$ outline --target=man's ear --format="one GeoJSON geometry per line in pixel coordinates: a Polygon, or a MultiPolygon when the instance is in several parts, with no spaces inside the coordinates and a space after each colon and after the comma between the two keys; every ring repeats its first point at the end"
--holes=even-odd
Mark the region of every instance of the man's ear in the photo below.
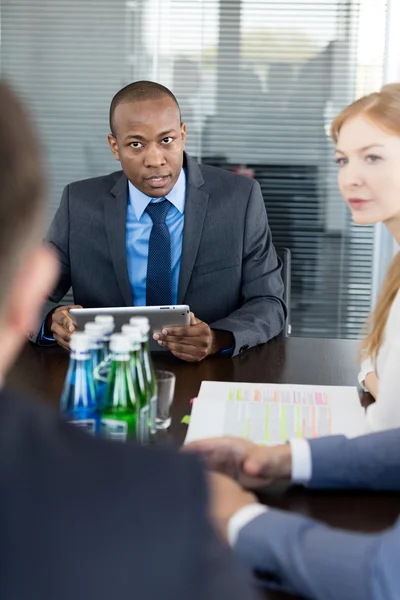
{"type": "Polygon", "coordinates": [[[185,147],[186,139],[187,132],[186,125],[183,121],[181,124],[181,136],[184,147],[185,147]]]}
{"type": "Polygon", "coordinates": [[[39,317],[42,307],[48,296],[55,287],[59,271],[58,261],[53,251],[44,245],[40,245],[30,253],[14,279],[4,313],[4,325],[11,330],[16,337],[24,338],[28,333],[39,325],[39,317]]]}
{"type": "Polygon", "coordinates": [[[110,146],[112,152],[116,160],[120,161],[120,159],[117,141],[113,134],[109,132],[108,137],[108,142],[110,146]]]}

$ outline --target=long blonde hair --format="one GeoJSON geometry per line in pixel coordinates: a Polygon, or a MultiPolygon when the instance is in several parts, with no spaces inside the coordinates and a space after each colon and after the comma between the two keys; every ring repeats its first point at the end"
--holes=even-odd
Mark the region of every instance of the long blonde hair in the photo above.
{"type": "MultiPolygon", "coordinates": [[[[389,133],[400,136],[400,83],[386,85],[378,92],[372,93],[359,99],[340,112],[334,120],[331,126],[331,136],[334,142],[337,143],[340,131],[344,123],[350,119],[362,114],[371,120],[389,133]]],[[[367,323],[367,334],[361,345],[361,355],[375,358],[382,343],[384,332],[390,309],[400,287],[400,253],[395,256],[391,263],[379,294],[376,306],[367,323]]]]}

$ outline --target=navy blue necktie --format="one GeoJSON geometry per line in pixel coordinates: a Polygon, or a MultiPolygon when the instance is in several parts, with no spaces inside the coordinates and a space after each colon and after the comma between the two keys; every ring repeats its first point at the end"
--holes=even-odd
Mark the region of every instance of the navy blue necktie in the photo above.
{"type": "Polygon", "coordinates": [[[171,247],[170,234],[167,226],[165,222],[167,214],[171,206],[170,202],[164,199],[163,201],[154,203],[149,203],[146,210],[153,222],[149,240],[147,273],[146,284],[146,304],[150,306],[167,305],[172,305],[172,287],[171,264],[171,247]]]}

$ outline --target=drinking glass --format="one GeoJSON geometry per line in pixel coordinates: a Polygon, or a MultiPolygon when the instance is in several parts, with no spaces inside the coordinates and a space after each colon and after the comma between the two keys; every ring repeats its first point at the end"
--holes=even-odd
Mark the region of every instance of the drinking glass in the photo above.
{"type": "Polygon", "coordinates": [[[171,423],[170,410],[174,395],[176,377],[172,372],[160,370],[156,370],[155,373],[157,385],[157,409],[156,426],[157,430],[163,430],[168,428],[171,423]]]}

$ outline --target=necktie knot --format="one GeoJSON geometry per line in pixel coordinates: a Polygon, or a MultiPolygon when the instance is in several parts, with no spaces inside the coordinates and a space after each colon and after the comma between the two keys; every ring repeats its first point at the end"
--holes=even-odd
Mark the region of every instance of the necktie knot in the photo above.
{"type": "Polygon", "coordinates": [[[157,202],[149,203],[146,209],[146,213],[147,212],[151,218],[154,224],[164,224],[169,210],[172,204],[167,200],[165,198],[162,202],[157,202]]]}

